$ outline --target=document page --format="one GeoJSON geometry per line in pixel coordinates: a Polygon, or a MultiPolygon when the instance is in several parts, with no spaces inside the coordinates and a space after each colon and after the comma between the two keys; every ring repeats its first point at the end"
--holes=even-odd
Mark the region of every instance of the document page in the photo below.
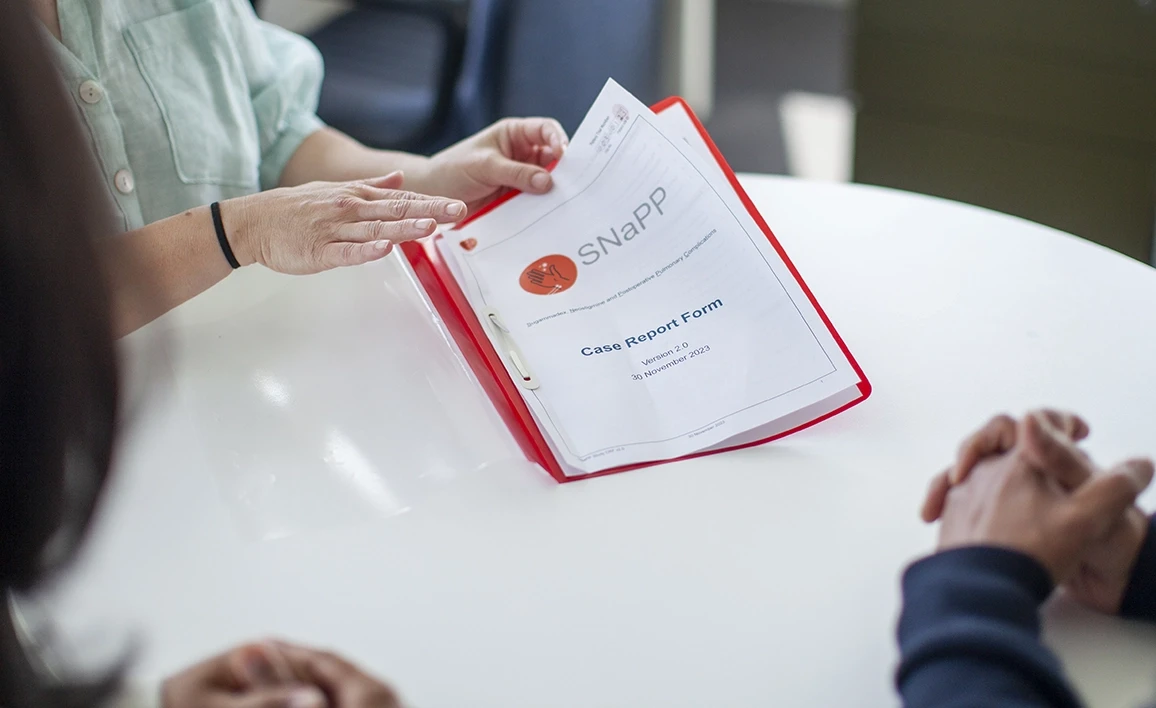
{"type": "Polygon", "coordinates": [[[575,475],[632,464],[675,458],[703,450],[806,408],[856,385],[859,377],[799,285],[706,150],[683,130],[665,131],[661,120],[617,84],[608,82],[554,172],[555,189],[543,196],[521,195],[463,227],[447,233],[438,245],[487,331],[557,456],[575,475]]]}

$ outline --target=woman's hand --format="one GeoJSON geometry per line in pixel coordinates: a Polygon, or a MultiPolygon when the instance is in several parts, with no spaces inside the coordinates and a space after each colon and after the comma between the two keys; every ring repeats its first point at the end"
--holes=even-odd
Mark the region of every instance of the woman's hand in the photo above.
{"type": "Polygon", "coordinates": [[[551,176],[545,167],[561,157],[568,144],[568,138],[562,126],[556,120],[543,118],[511,119],[502,120],[474,135],[434,155],[419,174],[408,173],[407,185],[418,191],[463,200],[473,211],[510,189],[536,194],[548,192],[552,185],[551,176]]]}
{"type": "Polygon", "coordinates": [[[162,708],[400,708],[399,698],[390,687],[336,655],[281,642],[265,642],[241,647],[199,664],[169,679],[162,690],[162,708]]]}
{"type": "Polygon", "coordinates": [[[467,214],[466,204],[454,199],[427,196],[399,190],[403,177],[399,171],[384,177],[354,182],[338,183],[315,182],[296,187],[276,189],[223,202],[221,211],[226,233],[238,262],[242,265],[258,263],[278,272],[300,275],[315,273],[338,267],[359,265],[380,259],[389,253],[395,243],[418,239],[431,235],[439,224],[458,222],[467,214]]]}
{"type": "Polygon", "coordinates": [[[267,645],[278,651],[296,680],[321,689],[327,698],[329,708],[402,708],[402,702],[394,690],[347,660],[333,653],[306,648],[282,642],[273,642],[267,645]]]}
{"type": "Polygon", "coordinates": [[[297,680],[278,652],[269,650],[266,645],[255,644],[238,648],[205,661],[181,672],[166,681],[162,687],[161,708],[331,708],[323,689],[297,680]]]}

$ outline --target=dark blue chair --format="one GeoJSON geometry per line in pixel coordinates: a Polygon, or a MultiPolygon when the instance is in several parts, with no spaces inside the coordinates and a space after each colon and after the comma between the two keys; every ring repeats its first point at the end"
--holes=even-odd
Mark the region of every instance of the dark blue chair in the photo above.
{"type": "Polygon", "coordinates": [[[469,0],[465,37],[460,68],[455,78],[445,122],[426,144],[416,147],[419,152],[432,153],[478,131],[494,122],[499,117],[498,96],[500,89],[505,46],[508,38],[509,12],[513,4],[512,0],[469,0]]]}
{"type": "Polygon", "coordinates": [[[557,118],[569,132],[573,132],[608,78],[613,78],[648,105],[661,98],[661,74],[663,11],[667,3],[662,0],[516,0],[511,3],[498,97],[498,113],[508,116],[542,115],[557,118]]]}
{"type": "Polygon", "coordinates": [[[505,115],[542,115],[556,117],[572,132],[606,79],[612,76],[647,102],[658,98],[663,0],[363,0],[359,5],[311,35],[326,60],[326,75],[319,112],[324,121],[374,147],[431,153],[479,130],[505,115]]]}
{"type": "Polygon", "coordinates": [[[326,76],[323,83],[318,112],[324,121],[369,145],[381,148],[407,149],[430,140],[442,128],[449,111],[465,45],[466,3],[461,1],[363,0],[357,7],[337,17],[309,36],[324,56],[326,76]]]}

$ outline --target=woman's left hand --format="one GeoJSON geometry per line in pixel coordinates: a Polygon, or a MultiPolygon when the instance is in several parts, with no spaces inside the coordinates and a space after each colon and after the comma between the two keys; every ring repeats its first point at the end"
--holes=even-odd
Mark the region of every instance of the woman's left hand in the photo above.
{"type": "Polygon", "coordinates": [[[552,177],[545,167],[562,156],[569,142],[564,129],[556,120],[544,118],[506,118],[431,157],[423,170],[416,174],[411,169],[406,172],[405,188],[422,193],[461,200],[469,206],[471,213],[510,189],[536,194],[546,193],[552,186],[552,177]]]}

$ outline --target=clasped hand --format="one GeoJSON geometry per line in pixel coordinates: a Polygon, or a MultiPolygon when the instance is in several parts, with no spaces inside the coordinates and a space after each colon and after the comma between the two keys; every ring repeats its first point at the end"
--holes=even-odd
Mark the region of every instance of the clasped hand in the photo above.
{"type": "Polygon", "coordinates": [[[1153,463],[1145,459],[1128,460],[1109,469],[1100,469],[1075,444],[1089,434],[1088,425],[1076,415],[1042,410],[1017,421],[1004,415],[995,418],[963,443],[955,464],[933,479],[921,513],[926,522],[940,521],[939,550],[980,545],[1001,547],[1024,553],[1042,564],[1054,581],[1081,603],[1108,614],[1118,612],[1149,525],[1144,514],[1134,503],[1153,478],[1153,463]]]}
{"type": "Polygon", "coordinates": [[[165,684],[162,691],[162,708],[401,708],[402,704],[396,693],[388,686],[337,655],[282,642],[271,641],[240,647],[203,662],[172,677],[165,684]]]}

